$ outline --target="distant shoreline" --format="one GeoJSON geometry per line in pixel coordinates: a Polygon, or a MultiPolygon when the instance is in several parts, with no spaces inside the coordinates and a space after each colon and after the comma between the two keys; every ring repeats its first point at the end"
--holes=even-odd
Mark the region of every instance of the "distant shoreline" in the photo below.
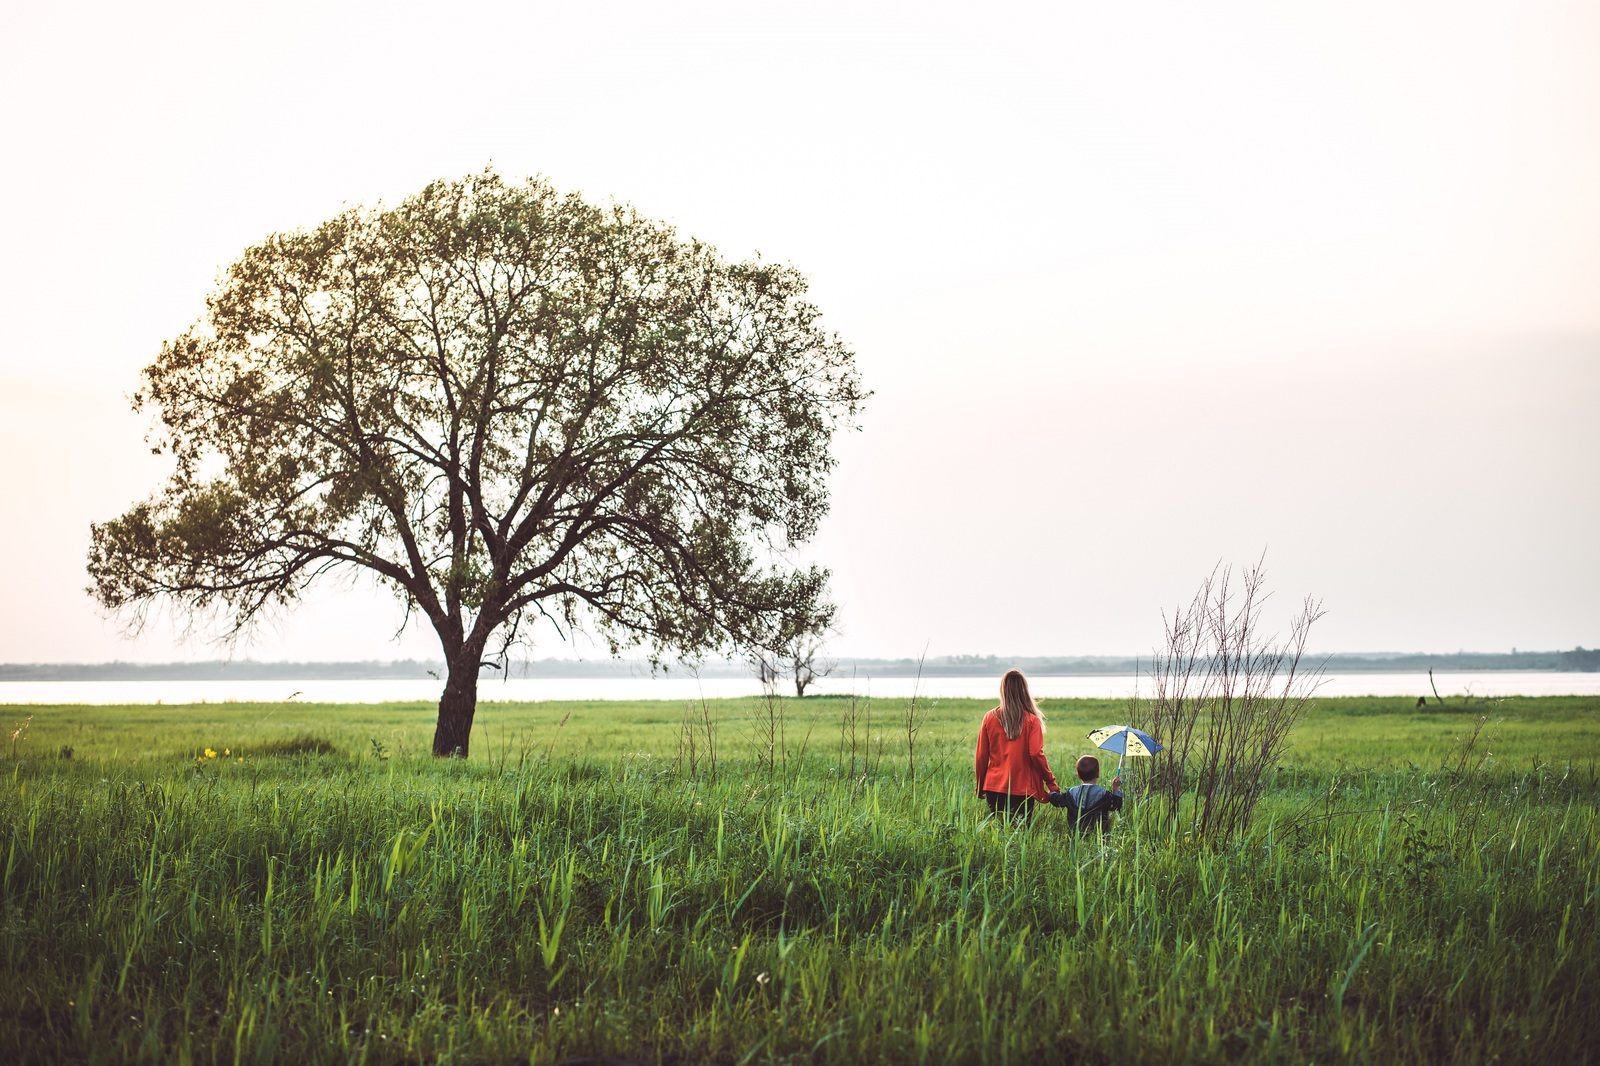
{"type": "MultiPolygon", "coordinates": [[[[0,663],[0,682],[78,681],[261,680],[395,680],[443,677],[443,663],[417,660],[346,662],[264,662],[246,659],[179,663],[0,663]]],[[[913,659],[837,659],[831,673],[832,677],[964,677],[999,673],[1014,667],[1034,676],[1092,676],[1145,674],[1150,657],[1108,656],[1049,657],[943,656],[919,662],[913,659]]],[[[1517,671],[1600,672],[1600,650],[1579,648],[1569,651],[1429,654],[1407,653],[1333,654],[1323,659],[1307,656],[1309,665],[1324,662],[1328,672],[1393,673],[1436,671],[1511,672],[1517,671]]],[[[506,677],[535,679],[648,678],[653,672],[645,660],[589,660],[547,659],[509,662],[506,677]]],[[[754,676],[751,666],[740,662],[716,661],[697,666],[673,665],[656,674],[669,677],[741,678],[754,676]]],[[[500,678],[500,672],[488,668],[480,672],[483,678],[500,678]]]]}

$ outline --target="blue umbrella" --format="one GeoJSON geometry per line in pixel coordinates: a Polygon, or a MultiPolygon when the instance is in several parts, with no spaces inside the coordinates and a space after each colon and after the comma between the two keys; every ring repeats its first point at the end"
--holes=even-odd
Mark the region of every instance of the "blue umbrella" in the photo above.
{"type": "Polygon", "coordinates": [[[1150,734],[1128,725],[1111,725],[1091,731],[1087,736],[1097,747],[1120,754],[1116,775],[1120,776],[1123,756],[1146,757],[1165,749],[1150,734]]]}

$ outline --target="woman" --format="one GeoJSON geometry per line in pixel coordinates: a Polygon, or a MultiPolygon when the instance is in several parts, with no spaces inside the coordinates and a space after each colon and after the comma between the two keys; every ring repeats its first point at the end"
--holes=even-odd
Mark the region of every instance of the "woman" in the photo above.
{"type": "Polygon", "coordinates": [[[1010,670],[1002,677],[1001,704],[986,714],[980,727],[976,750],[977,793],[988,802],[991,812],[1018,812],[1030,818],[1035,801],[1047,801],[1050,793],[1058,790],[1056,781],[1043,752],[1044,719],[1031,697],[1024,677],[1018,670],[1010,670]]]}

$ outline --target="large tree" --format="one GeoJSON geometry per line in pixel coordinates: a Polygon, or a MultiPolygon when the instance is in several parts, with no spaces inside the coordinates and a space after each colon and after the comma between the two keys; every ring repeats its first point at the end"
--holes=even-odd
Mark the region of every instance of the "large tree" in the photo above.
{"type": "Polygon", "coordinates": [[[197,325],[162,347],[133,402],[160,417],[153,443],[176,459],[168,484],[119,518],[93,525],[88,567],[96,600],[136,623],[163,601],[237,639],[267,612],[290,605],[322,573],[359,567],[375,575],[436,630],[448,668],[434,741],[435,755],[468,753],[480,668],[537,618],[599,634],[612,648],[645,647],[655,661],[764,645],[784,618],[825,610],[826,572],[786,562],[825,512],[832,432],[854,420],[864,396],[850,350],[820,328],[801,275],[785,265],[724,261],[715,251],[621,205],[595,206],[537,180],[511,185],[491,173],[432,185],[393,209],[351,209],[316,229],[269,236],[226,270],[197,325]]]}

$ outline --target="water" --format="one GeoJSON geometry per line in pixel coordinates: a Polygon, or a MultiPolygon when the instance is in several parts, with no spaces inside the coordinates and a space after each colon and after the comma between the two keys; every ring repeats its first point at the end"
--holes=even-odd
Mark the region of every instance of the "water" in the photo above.
{"type": "MultiPolygon", "coordinates": [[[[430,679],[334,680],[272,680],[140,681],[0,681],[0,704],[174,704],[229,701],[270,703],[290,700],[318,703],[438,702],[442,682],[430,679]]],[[[479,701],[612,700],[699,700],[758,695],[762,690],[756,679],[671,677],[484,679],[479,685],[479,701]]],[[[1556,695],[1600,695],[1600,673],[1508,671],[1504,672],[1435,673],[1435,683],[1445,698],[1556,695]]],[[[998,698],[998,677],[856,677],[821,678],[810,690],[815,693],[904,698],[915,692],[927,697],[998,698]]],[[[1136,679],[1142,692],[1149,692],[1149,679],[1125,675],[1030,676],[1031,689],[1037,698],[1127,698],[1134,693],[1136,679]]],[[[1433,702],[1427,674],[1398,672],[1330,675],[1318,693],[1327,696],[1426,696],[1433,702]]]]}

